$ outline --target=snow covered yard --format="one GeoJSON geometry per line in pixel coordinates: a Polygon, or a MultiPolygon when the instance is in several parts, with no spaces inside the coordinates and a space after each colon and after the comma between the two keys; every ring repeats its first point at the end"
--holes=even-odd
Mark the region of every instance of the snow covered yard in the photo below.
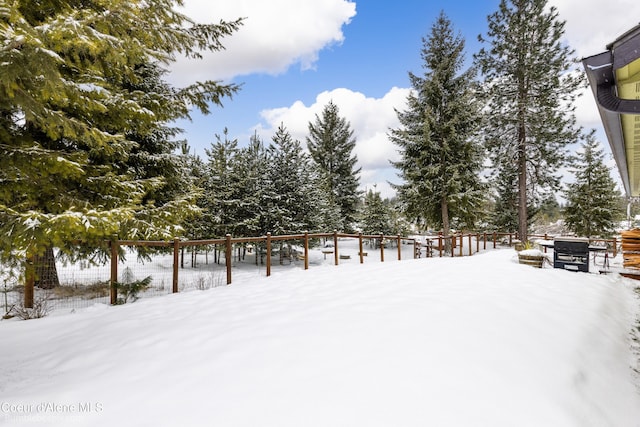
{"type": "Polygon", "coordinates": [[[310,270],[290,269],[274,273],[272,277],[240,277],[228,286],[143,300],[122,306],[96,305],[76,312],[37,320],[0,322],[0,425],[5,426],[454,426],[640,426],[640,380],[634,370],[639,368],[631,333],[640,315],[640,303],[633,289],[637,282],[611,275],[575,273],[549,268],[537,269],[517,264],[515,250],[503,249],[463,258],[418,259],[392,263],[348,263],[337,267],[326,263],[310,270]]]}

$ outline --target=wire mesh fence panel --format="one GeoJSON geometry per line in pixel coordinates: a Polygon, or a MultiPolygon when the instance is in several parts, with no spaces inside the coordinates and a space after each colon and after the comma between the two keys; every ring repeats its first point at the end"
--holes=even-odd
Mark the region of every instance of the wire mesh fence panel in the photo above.
{"type": "Polygon", "coordinates": [[[143,246],[130,246],[125,248],[125,253],[118,258],[116,286],[117,290],[117,304],[133,302],[141,298],[166,295],[172,292],[173,274],[173,252],[167,248],[147,248],[143,246]]]}
{"type": "Polygon", "coordinates": [[[15,316],[25,318],[42,317],[55,310],[73,310],[90,306],[96,304],[108,304],[110,287],[108,259],[102,258],[78,260],[71,260],[62,256],[52,249],[42,256],[36,257],[33,261],[33,266],[35,277],[33,293],[33,307],[26,309],[25,304],[24,266],[11,268],[3,266],[0,275],[0,291],[2,295],[2,301],[3,317],[11,317],[15,316]]]}
{"type": "Polygon", "coordinates": [[[3,318],[9,317],[14,309],[22,301],[20,300],[22,288],[21,283],[21,273],[19,269],[6,265],[0,265],[0,305],[3,318]]]}
{"type": "Polygon", "coordinates": [[[226,285],[226,261],[224,257],[224,248],[219,245],[195,245],[193,246],[183,246],[180,250],[180,259],[178,269],[178,291],[183,292],[197,290],[205,290],[220,286],[226,285]]]}
{"type": "Polygon", "coordinates": [[[36,284],[35,301],[36,303],[40,294],[49,299],[52,309],[74,309],[87,307],[96,304],[109,304],[110,285],[109,266],[109,260],[84,260],[73,262],[56,259],[54,268],[58,276],[59,284],[49,289],[44,286],[38,286],[38,280],[36,276],[36,284]]]}
{"type": "Polygon", "coordinates": [[[52,249],[34,259],[17,261],[15,266],[0,265],[0,307],[3,315],[32,316],[38,317],[52,310],[72,310],[98,304],[120,304],[176,292],[201,291],[256,277],[262,277],[292,269],[304,269],[337,264],[384,262],[441,256],[468,256],[504,244],[511,245],[514,236],[507,233],[466,234],[447,236],[413,236],[409,237],[334,233],[326,233],[273,236],[269,234],[260,237],[232,238],[229,234],[225,238],[195,241],[123,241],[105,242],[102,248],[78,248],[77,254],[88,254],[84,258],[65,256],[52,249]]]}

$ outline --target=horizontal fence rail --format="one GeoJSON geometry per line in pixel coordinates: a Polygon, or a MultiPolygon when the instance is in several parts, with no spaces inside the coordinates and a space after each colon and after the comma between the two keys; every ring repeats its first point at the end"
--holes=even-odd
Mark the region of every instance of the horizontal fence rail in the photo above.
{"type": "Polygon", "coordinates": [[[419,256],[420,252],[418,248],[420,244],[415,238],[404,237],[400,235],[392,236],[381,234],[375,235],[335,233],[309,233],[273,236],[269,232],[265,236],[246,238],[247,237],[235,238],[228,234],[225,238],[202,240],[194,240],[184,241],[176,238],[172,242],[158,241],[124,241],[114,240],[110,242],[111,250],[111,291],[110,298],[111,304],[116,304],[118,297],[117,293],[118,263],[119,248],[124,246],[157,247],[172,248],[173,256],[173,267],[172,292],[177,293],[179,289],[178,282],[179,277],[180,251],[183,247],[196,246],[221,245],[225,248],[226,284],[232,284],[232,262],[234,245],[241,244],[261,243],[265,245],[266,271],[266,276],[270,276],[272,267],[273,242],[286,241],[303,241],[303,253],[298,256],[304,263],[304,270],[309,269],[309,244],[311,239],[332,239],[333,245],[331,251],[334,256],[334,265],[339,265],[340,256],[339,251],[339,239],[346,238],[353,238],[358,239],[359,254],[359,262],[364,264],[364,240],[379,240],[381,262],[384,262],[384,251],[386,242],[394,241],[397,246],[397,259],[402,260],[401,247],[403,241],[411,242],[414,247],[413,253],[415,258],[419,256]]]}
{"type": "MultiPolygon", "coordinates": [[[[441,235],[408,237],[399,235],[369,234],[349,234],[335,232],[329,233],[304,233],[288,235],[271,235],[271,233],[258,237],[233,237],[229,234],[222,238],[199,240],[148,241],[128,240],[113,240],[108,242],[110,257],[108,261],[109,303],[118,304],[118,282],[120,255],[123,248],[130,247],[165,249],[172,256],[170,293],[179,293],[180,268],[184,268],[184,251],[191,248],[192,260],[192,268],[197,264],[198,248],[214,248],[213,253],[215,261],[219,264],[224,253],[225,278],[219,277],[220,285],[232,283],[234,249],[237,249],[236,259],[244,258],[240,251],[250,246],[255,250],[255,262],[264,265],[266,276],[271,276],[275,251],[279,257],[279,264],[283,263],[282,250],[274,251],[274,246],[279,245],[281,250],[285,241],[291,249],[291,243],[296,242],[302,246],[302,250],[287,254],[289,260],[302,261],[305,270],[309,269],[310,247],[312,241],[324,240],[327,246],[321,250],[325,260],[332,255],[334,265],[339,265],[341,260],[351,259],[350,255],[341,253],[343,246],[339,239],[357,239],[357,259],[362,265],[368,254],[364,247],[365,241],[379,251],[380,262],[385,262],[385,249],[390,249],[395,245],[397,249],[397,261],[402,260],[402,247],[412,246],[412,258],[454,256],[470,256],[483,250],[494,249],[499,246],[511,246],[518,241],[516,233],[497,232],[483,233],[461,233],[447,236],[441,235]]],[[[27,271],[25,275],[24,298],[24,307],[33,308],[34,288],[34,274],[27,271]]],[[[592,244],[605,245],[616,257],[618,243],[617,239],[591,239],[592,244]]],[[[553,240],[554,236],[546,235],[529,235],[530,240],[538,239],[553,240]]],[[[28,262],[27,267],[33,264],[28,262]]]]}
{"type": "Polygon", "coordinates": [[[179,290],[179,254],[182,248],[192,246],[220,245],[224,247],[225,258],[226,280],[227,285],[232,283],[232,255],[234,245],[249,244],[265,244],[265,265],[267,277],[271,275],[274,242],[284,242],[299,241],[303,243],[303,253],[295,255],[304,262],[304,270],[309,269],[309,253],[310,239],[323,239],[332,242],[331,250],[323,251],[325,255],[333,254],[334,264],[339,265],[341,257],[340,252],[340,239],[358,239],[358,255],[359,261],[362,265],[367,254],[364,250],[364,240],[378,241],[381,262],[385,261],[385,249],[389,243],[394,243],[397,248],[397,259],[402,260],[402,242],[409,242],[413,247],[413,258],[428,257],[449,255],[453,257],[458,256],[473,255],[474,251],[473,240],[475,239],[475,253],[480,252],[480,247],[486,251],[488,244],[495,249],[500,242],[511,246],[516,237],[515,233],[464,233],[447,236],[441,235],[425,237],[423,243],[414,237],[404,237],[400,235],[368,234],[355,234],[339,233],[334,231],[333,233],[307,233],[275,236],[270,233],[260,237],[243,237],[235,238],[228,234],[223,238],[203,240],[194,240],[184,241],[176,238],[173,242],[157,241],[121,241],[115,240],[111,242],[111,291],[110,300],[113,305],[118,300],[117,290],[118,266],[118,256],[119,248],[123,246],[160,247],[173,248],[173,267],[172,292],[176,294],[179,290]]]}

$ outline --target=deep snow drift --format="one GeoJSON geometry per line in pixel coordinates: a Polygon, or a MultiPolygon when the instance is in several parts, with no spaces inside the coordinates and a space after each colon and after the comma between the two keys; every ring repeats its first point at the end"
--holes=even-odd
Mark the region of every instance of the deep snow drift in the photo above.
{"type": "Polygon", "coordinates": [[[637,283],[617,276],[567,272],[549,268],[539,269],[517,264],[515,250],[503,249],[463,258],[421,259],[398,262],[316,266],[308,271],[293,269],[266,277],[235,281],[231,286],[142,300],[122,306],[98,305],[73,313],[36,320],[0,322],[0,425],[7,426],[328,426],[593,426],[640,427],[640,392],[631,332],[638,320],[640,304],[633,288],[637,283]]]}

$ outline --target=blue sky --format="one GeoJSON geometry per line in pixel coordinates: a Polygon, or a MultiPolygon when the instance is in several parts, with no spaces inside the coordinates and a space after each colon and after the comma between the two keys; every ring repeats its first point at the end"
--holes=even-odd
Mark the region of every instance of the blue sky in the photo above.
{"type": "MultiPolygon", "coordinates": [[[[185,130],[184,136],[195,152],[203,156],[206,148],[228,127],[230,138],[237,138],[240,145],[246,144],[253,133],[257,132],[267,144],[277,127],[282,122],[295,138],[304,143],[308,125],[330,100],[337,104],[343,117],[350,122],[357,141],[355,152],[360,162],[362,190],[375,187],[385,196],[393,195],[387,181],[399,182],[388,160],[397,159],[396,149],[386,138],[387,130],[398,126],[394,108],[403,109],[409,86],[408,72],[421,73],[420,51],[423,37],[427,35],[439,12],[443,10],[466,41],[468,61],[480,46],[476,36],[486,32],[488,15],[497,9],[500,0],[462,0],[454,1],[432,0],[375,0],[357,1],[335,0],[185,0],[183,12],[199,22],[217,22],[221,19],[247,18],[240,31],[224,41],[226,51],[205,55],[204,60],[196,62],[179,61],[172,70],[171,81],[178,86],[205,79],[215,79],[242,84],[242,90],[206,117],[194,112],[192,122],[179,122],[185,130]]],[[[609,0],[607,10],[614,11],[606,20],[602,19],[602,3],[594,0],[551,0],[550,4],[558,8],[561,19],[567,21],[566,40],[581,58],[604,51],[606,45],[640,21],[640,3],[636,0],[609,0]],[[619,8],[627,9],[627,13],[614,12],[619,8]]],[[[589,92],[579,100],[578,119],[583,126],[601,129],[594,102],[589,92]]]]}

